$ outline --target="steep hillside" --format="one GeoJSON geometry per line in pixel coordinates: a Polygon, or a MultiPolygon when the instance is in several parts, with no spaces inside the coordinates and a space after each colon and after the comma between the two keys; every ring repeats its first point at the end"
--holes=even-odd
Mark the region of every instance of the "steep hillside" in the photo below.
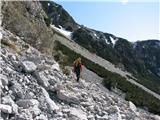
{"type": "Polygon", "coordinates": [[[79,84],[76,82],[72,75],[68,76],[64,75],[61,71],[57,62],[55,62],[52,56],[47,56],[43,54],[23,41],[20,37],[15,35],[7,30],[1,28],[1,34],[4,36],[1,40],[1,50],[0,48],[1,55],[0,60],[1,68],[1,73],[0,75],[1,79],[0,83],[1,101],[0,107],[1,115],[0,119],[3,120],[53,120],[105,120],[139,119],[148,120],[159,120],[160,117],[140,109],[135,106],[132,102],[123,100],[123,99],[113,95],[109,91],[105,91],[100,88],[98,83],[91,83],[81,79],[79,84]]]}
{"type": "Polygon", "coordinates": [[[160,64],[158,61],[159,60],[160,46],[159,47],[160,41],[156,40],[141,42],[138,42],[132,43],[127,40],[123,38],[116,37],[116,35],[114,35],[95,30],[85,27],[82,25],[78,25],[73,19],[63,8],[63,7],[53,2],[46,2],[42,2],[42,5],[45,6],[45,11],[48,16],[50,16],[52,23],[58,23],[55,25],[59,26],[59,25],[63,27],[68,30],[70,30],[66,28],[68,27],[65,23],[66,19],[67,20],[67,24],[73,24],[76,26],[70,26],[72,32],[72,39],[80,45],[84,47],[94,54],[95,54],[109,61],[119,67],[125,71],[131,72],[138,80],[138,82],[144,85],[148,88],[160,94],[160,78],[159,74],[160,64]],[[51,16],[49,15],[55,13],[55,11],[57,15],[64,16],[61,18],[60,16],[58,20],[51,16]],[[49,7],[48,5],[47,7],[48,3],[50,4],[49,7]],[[49,8],[49,12],[47,11],[49,8]],[[61,13],[65,13],[65,15],[63,14],[61,13]]]}
{"type": "MultiPolygon", "coordinates": [[[[2,50],[2,59],[3,66],[2,70],[2,75],[7,76],[3,81],[14,81],[9,84],[4,82],[2,87],[3,97],[9,94],[15,103],[20,99],[36,99],[41,103],[40,108],[41,112],[33,113],[34,119],[39,119],[34,117],[39,115],[39,118],[41,113],[49,119],[53,117],[59,119],[63,118],[62,115],[64,113],[51,113],[58,107],[51,101],[50,97],[56,102],[60,99],[60,103],[56,103],[61,107],[65,104],[65,102],[69,102],[69,108],[72,107],[80,108],[80,111],[87,112],[88,108],[84,109],[80,104],[73,106],[72,102],[77,102],[77,100],[79,104],[81,99],[78,99],[72,96],[78,95],[77,91],[83,94],[90,87],[89,83],[84,83],[84,87],[82,81],[82,87],[80,84],[80,90],[74,91],[73,89],[79,89],[79,87],[77,88],[77,83],[73,84],[68,81],[74,81],[72,76],[68,77],[62,74],[61,70],[54,70],[58,67],[54,67],[58,65],[52,58],[53,55],[57,61],[59,57],[64,57],[63,62],[63,67],[72,63],[75,58],[81,56],[84,64],[87,68],[99,75],[100,77],[105,78],[104,82],[105,86],[111,85],[111,84],[126,93],[126,99],[133,101],[137,105],[142,107],[146,107],[149,111],[158,114],[160,114],[159,96],[150,90],[139,84],[133,81],[133,79],[136,80],[129,72],[122,71],[121,69],[115,67],[115,65],[100,57],[90,52],[83,47],[77,44],[62,33],[61,34],[62,29],[56,28],[58,27],[48,26],[48,20],[50,20],[43,10],[40,2],[36,1],[11,2],[3,1],[2,8],[2,13],[3,17],[2,24],[1,33],[3,33],[3,38],[1,42],[2,50]],[[60,82],[61,83],[66,83],[66,87],[64,87],[64,92],[62,89],[62,96],[56,96],[57,92],[55,84],[60,82]],[[45,88],[51,97],[45,92],[40,88],[39,90],[39,85],[45,88]],[[33,88],[33,92],[37,97],[31,96],[34,94],[28,95],[33,88]],[[13,73],[14,74],[10,73],[10,68],[6,70],[6,66],[11,67],[13,73]],[[38,99],[41,95],[38,94],[42,93],[46,94],[41,96],[43,100],[38,99]],[[48,106],[51,106],[51,110],[47,110],[48,106]],[[66,95],[66,91],[72,93],[66,95]],[[14,86],[10,92],[10,88],[11,87],[14,86]],[[64,101],[61,106],[61,100],[64,101]],[[23,89],[16,90],[20,87],[23,89]],[[57,77],[55,81],[54,77],[57,77]],[[19,92],[23,90],[23,93],[19,92]],[[45,105],[41,104],[45,102],[45,105]],[[43,55],[40,53],[42,51],[43,55]],[[58,56],[60,54],[63,56],[58,56]],[[24,86],[29,86],[28,88],[24,86]],[[44,99],[48,99],[45,101],[44,99]]],[[[113,35],[106,33],[105,36],[111,36],[107,43],[110,47],[108,48],[112,49],[114,44],[113,43],[113,38],[118,42],[119,40],[113,35]]],[[[5,117],[11,117],[13,116],[8,114],[12,114],[10,106],[6,111],[5,106],[1,105],[1,109],[5,114],[7,110],[7,115],[4,114],[5,117]]],[[[18,115],[21,119],[21,113],[23,114],[22,117],[27,116],[24,114],[30,114],[33,110],[22,110],[20,107],[20,111],[18,115]]],[[[106,94],[98,85],[94,84],[96,90],[100,88],[100,93],[106,94]]],[[[139,118],[144,118],[149,115],[149,118],[152,119],[150,114],[142,116],[140,112],[139,118]]],[[[75,116],[80,117],[74,114],[70,116],[70,112],[66,112],[68,118],[75,116]]],[[[97,119],[100,115],[97,116],[93,110],[93,119],[97,119]]],[[[9,101],[8,103],[2,102],[13,107],[15,106],[10,103],[14,103],[9,101]]],[[[107,113],[109,118],[114,118],[118,113],[116,115],[110,116],[110,113],[107,113]]],[[[98,47],[106,44],[100,44],[101,42],[98,38],[97,41],[99,40],[98,47]]],[[[29,104],[36,100],[28,100],[29,104]]],[[[93,96],[91,96],[87,93],[88,97],[92,99],[93,96]]],[[[85,101],[97,104],[92,100],[90,101],[85,101]]],[[[101,110],[103,111],[103,109],[108,106],[103,106],[101,110]]],[[[88,118],[89,113],[85,114],[88,118]]],[[[102,96],[102,98],[105,102],[106,100],[102,96]]],[[[100,34],[103,33],[96,31],[100,34]]],[[[101,100],[101,96],[97,96],[100,98],[101,100]]],[[[25,109],[25,106],[21,106],[25,109]]],[[[86,28],[88,30],[92,29],[86,28]]],[[[77,31],[78,29],[74,29],[77,31]]]]}

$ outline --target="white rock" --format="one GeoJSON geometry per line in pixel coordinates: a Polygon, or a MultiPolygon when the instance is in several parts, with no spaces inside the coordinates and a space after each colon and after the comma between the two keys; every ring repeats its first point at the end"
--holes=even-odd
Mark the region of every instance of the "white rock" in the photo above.
{"type": "Polygon", "coordinates": [[[57,97],[60,99],[65,101],[71,103],[79,104],[80,102],[78,98],[77,99],[76,94],[71,94],[64,90],[59,90],[57,93],[57,97]]]}
{"type": "Polygon", "coordinates": [[[13,113],[17,114],[18,112],[18,108],[17,104],[14,103],[14,102],[10,96],[6,96],[2,98],[2,102],[3,104],[7,104],[12,106],[12,113],[13,113]]]}
{"type": "Polygon", "coordinates": [[[35,99],[22,99],[16,102],[19,107],[23,107],[25,109],[30,107],[39,106],[39,102],[35,99]]]}
{"type": "Polygon", "coordinates": [[[70,113],[70,109],[63,109],[62,112],[64,113],[68,113],[66,114],[70,113]]]}
{"type": "Polygon", "coordinates": [[[119,115],[121,114],[110,114],[108,118],[108,120],[122,120],[121,116],[119,115]]]}
{"type": "Polygon", "coordinates": [[[55,70],[60,71],[60,68],[58,63],[56,63],[52,65],[51,68],[51,69],[55,70]]]}
{"type": "Polygon", "coordinates": [[[86,107],[93,105],[89,102],[81,102],[80,104],[85,107],[86,107]]]}
{"type": "Polygon", "coordinates": [[[62,118],[63,114],[62,112],[58,112],[57,114],[60,118],[61,116],[62,118]]]}
{"type": "Polygon", "coordinates": [[[70,110],[70,114],[71,118],[72,116],[77,118],[81,120],[87,120],[87,118],[86,113],[85,113],[81,110],[75,108],[71,108],[70,110]]]}
{"type": "Polygon", "coordinates": [[[23,70],[28,73],[35,71],[37,68],[37,67],[33,62],[29,61],[23,61],[22,64],[23,70]]]}
{"type": "Polygon", "coordinates": [[[48,80],[49,82],[49,80],[45,75],[43,71],[39,72],[35,72],[36,78],[37,78],[37,82],[41,85],[46,88],[48,88],[50,84],[49,84],[48,80]]]}
{"type": "Polygon", "coordinates": [[[154,120],[160,120],[160,116],[156,115],[153,115],[154,120]]]}
{"type": "Polygon", "coordinates": [[[53,111],[57,111],[55,112],[59,111],[60,108],[56,105],[54,101],[50,98],[48,93],[44,88],[40,88],[42,89],[42,92],[46,100],[46,104],[47,103],[50,110],[53,111]]]}
{"type": "Polygon", "coordinates": [[[0,79],[0,88],[4,88],[3,84],[2,86],[2,81],[0,79]]]}
{"type": "Polygon", "coordinates": [[[36,120],[48,120],[48,119],[45,115],[41,114],[34,119],[36,120]]]}
{"type": "Polygon", "coordinates": [[[12,107],[10,105],[0,104],[0,110],[5,113],[11,114],[12,112],[12,107]]]}
{"type": "Polygon", "coordinates": [[[129,106],[132,111],[136,112],[137,110],[136,106],[130,101],[129,102],[129,106]]]}
{"type": "Polygon", "coordinates": [[[108,115],[106,115],[102,116],[102,117],[96,114],[96,119],[99,120],[108,120],[108,115]]]}
{"type": "Polygon", "coordinates": [[[1,74],[0,75],[0,79],[3,86],[9,85],[8,84],[8,79],[5,75],[1,74]]]}
{"type": "Polygon", "coordinates": [[[94,119],[94,115],[90,115],[86,118],[88,118],[88,120],[93,120],[94,119]]]}

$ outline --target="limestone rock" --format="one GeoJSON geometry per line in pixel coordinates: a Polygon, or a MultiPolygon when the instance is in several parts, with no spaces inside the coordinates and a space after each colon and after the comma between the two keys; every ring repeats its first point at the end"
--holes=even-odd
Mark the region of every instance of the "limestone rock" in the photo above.
{"type": "Polygon", "coordinates": [[[72,116],[77,118],[81,120],[87,120],[87,117],[85,113],[81,110],[75,109],[76,108],[71,108],[70,110],[70,114],[69,114],[72,118],[72,116]]]}
{"type": "Polygon", "coordinates": [[[37,67],[33,62],[29,61],[22,61],[22,65],[23,69],[26,73],[29,73],[34,72],[37,68],[37,67]]]}
{"type": "Polygon", "coordinates": [[[2,83],[3,86],[7,86],[8,84],[8,80],[7,76],[6,76],[2,74],[0,74],[0,79],[2,83]]]}
{"type": "Polygon", "coordinates": [[[7,104],[11,106],[12,108],[12,113],[17,114],[18,112],[18,108],[17,103],[16,105],[10,96],[6,96],[2,98],[2,102],[3,104],[7,104]]]}
{"type": "Polygon", "coordinates": [[[136,112],[137,110],[136,106],[130,101],[129,102],[129,106],[132,111],[136,112]]]}
{"type": "Polygon", "coordinates": [[[44,87],[46,88],[50,86],[48,85],[50,85],[48,81],[50,80],[46,77],[44,72],[42,71],[40,72],[36,72],[34,73],[36,77],[38,83],[44,87]]]}
{"type": "Polygon", "coordinates": [[[79,104],[80,103],[79,99],[73,94],[72,96],[69,92],[68,94],[67,91],[63,90],[59,90],[57,93],[57,97],[60,99],[65,101],[71,103],[79,104]]]}
{"type": "Polygon", "coordinates": [[[10,105],[0,104],[0,110],[5,113],[11,114],[12,112],[12,107],[10,105]]]}
{"type": "Polygon", "coordinates": [[[44,88],[40,88],[42,89],[42,92],[46,100],[48,107],[51,111],[59,111],[60,108],[56,105],[54,101],[50,98],[48,93],[44,88]]]}

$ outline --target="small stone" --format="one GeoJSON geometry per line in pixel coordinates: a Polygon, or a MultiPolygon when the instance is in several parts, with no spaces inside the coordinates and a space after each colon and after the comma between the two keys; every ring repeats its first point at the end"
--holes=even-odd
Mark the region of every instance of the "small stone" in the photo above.
{"type": "Polygon", "coordinates": [[[90,115],[86,118],[88,118],[88,120],[93,120],[94,119],[94,115],[90,115]]]}
{"type": "Polygon", "coordinates": [[[64,113],[68,113],[66,114],[70,113],[70,109],[63,109],[62,112],[64,113]]]}
{"type": "Polygon", "coordinates": [[[41,114],[34,119],[36,120],[48,120],[48,119],[45,115],[41,114]]]}
{"type": "Polygon", "coordinates": [[[59,112],[57,113],[58,117],[62,117],[63,115],[63,113],[61,112],[59,112]]]}
{"type": "Polygon", "coordinates": [[[23,107],[25,109],[31,107],[38,106],[39,104],[39,102],[35,99],[22,99],[16,102],[19,107],[23,107]]]}
{"type": "Polygon", "coordinates": [[[60,71],[60,68],[58,63],[56,63],[52,65],[51,68],[51,69],[55,70],[60,71]]]}
{"type": "Polygon", "coordinates": [[[89,102],[81,102],[80,104],[85,107],[86,107],[93,105],[89,102]]]}

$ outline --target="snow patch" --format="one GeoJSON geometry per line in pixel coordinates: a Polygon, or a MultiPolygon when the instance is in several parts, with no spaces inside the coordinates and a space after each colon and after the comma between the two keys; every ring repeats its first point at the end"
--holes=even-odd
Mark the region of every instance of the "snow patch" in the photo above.
{"type": "Polygon", "coordinates": [[[106,38],[105,40],[107,44],[110,44],[106,38]]]}
{"type": "Polygon", "coordinates": [[[111,41],[114,46],[116,42],[116,40],[114,39],[110,36],[111,41]]]}
{"type": "Polygon", "coordinates": [[[94,36],[97,37],[96,33],[94,33],[94,36]]]}
{"type": "Polygon", "coordinates": [[[50,3],[48,3],[48,6],[50,6],[50,3]]]}
{"type": "Polygon", "coordinates": [[[61,29],[54,26],[55,25],[50,25],[51,28],[55,29],[64,35],[70,38],[71,38],[72,32],[68,31],[63,28],[62,27],[61,25],[61,29]]]}

